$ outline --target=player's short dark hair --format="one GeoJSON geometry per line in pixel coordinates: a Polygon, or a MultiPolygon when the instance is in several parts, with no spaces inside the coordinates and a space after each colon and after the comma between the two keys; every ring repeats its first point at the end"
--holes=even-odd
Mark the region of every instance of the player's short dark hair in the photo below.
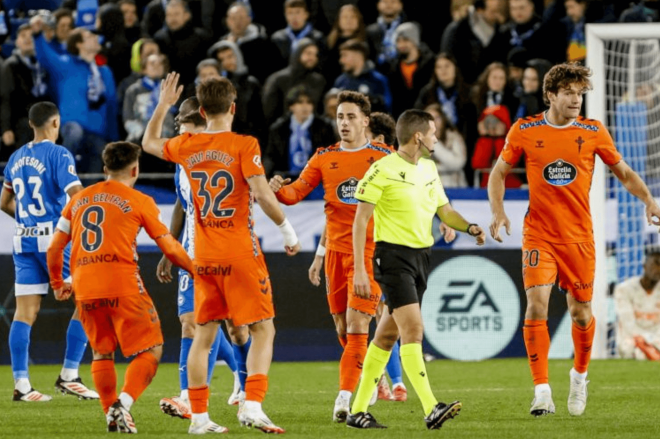
{"type": "Polygon", "coordinates": [[[550,104],[548,97],[548,93],[558,93],[560,89],[569,89],[572,84],[576,84],[582,87],[586,91],[591,90],[591,82],[589,78],[592,76],[592,72],[589,68],[576,63],[562,63],[554,66],[548,71],[543,79],[543,98],[546,105],[550,104]]]}
{"type": "Polygon", "coordinates": [[[305,98],[313,103],[309,89],[303,85],[299,85],[290,89],[287,93],[285,98],[286,106],[289,107],[295,104],[301,100],[305,98]]]}
{"type": "Polygon", "coordinates": [[[130,165],[138,161],[142,151],[141,147],[134,143],[123,141],[113,142],[106,145],[102,153],[102,159],[105,166],[108,171],[115,172],[125,170],[130,165]]]}
{"type": "Polygon", "coordinates": [[[236,90],[232,83],[226,78],[222,77],[220,78],[211,78],[204,81],[197,86],[196,91],[196,95],[201,107],[208,115],[217,115],[227,113],[230,109],[233,102],[235,101],[237,94],[236,90]]]}
{"type": "Polygon", "coordinates": [[[403,112],[399,117],[396,126],[396,132],[399,144],[400,145],[406,145],[413,137],[416,132],[425,133],[430,129],[430,122],[434,121],[433,116],[429,113],[422,110],[414,109],[410,109],[403,112]]]}
{"type": "Polygon", "coordinates": [[[380,135],[383,135],[385,144],[390,145],[394,145],[396,138],[396,123],[392,117],[389,114],[381,112],[375,112],[370,115],[369,128],[374,138],[380,135]]]}
{"type": "Polygon", "coordinates": [[[35,104],[31,106],[29,110],[28,117],[32,127],[36,128],[40,128],[44,126],[52,117],[59,115],[59,111],[57,106],[51,102],[44,101],[35,104]]]}
{"type": "Polygon", "coordinates": [[[341,105],[343,103],[352,103],[358,106],[361,111],[365,116],[369,117],[371,114],[371,106],[369,98],[364,94],[359,92],[344,90],[339,93],[338,98],[338,105],[341,105]]]}
{"type": "Polygon", "coordinates": [[[366,42],[362,41],[358,39],[354,38],[347,41],[343,43],[339,46],[339,51],[345,51],[345,50],[358,52],[362,54],[366,61],[369,56],[369,48],[366,42]]]}
{"type": "Polygon", "coordinates": [[[188,123],[192,123],[196,126],[205,126],[206,122],[199,112],[200,105],[198,100],[196,96],[192,96],[183,101],[179,108],[179,114],[175,118],[175,122],[178,124],[188,123]]]}
{"type": "Polygon", "coordinates": [[[77,56],[79,55],[79,50],[77,45],[83,42],[83,35],[86,29],[82,28],[75,28],[70,33],[66,43],[67,51],[71,54],[77,56]]]}

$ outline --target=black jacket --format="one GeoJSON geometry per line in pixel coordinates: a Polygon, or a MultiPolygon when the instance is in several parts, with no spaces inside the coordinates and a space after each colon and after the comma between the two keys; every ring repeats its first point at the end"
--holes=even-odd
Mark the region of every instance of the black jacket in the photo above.
{"type": "MultiPolygon", "coordinates": [[[[266,175],[270,178],[273,174],[289,176],[289,140],[291,135],[290,124],[290,114],[288,113],[278,119],[270,128],[268,144],[263,159],[266,175]]],[[[314,150],[334,144],[337,140],[332,123],[323,117],[316,115],[310,127],[311,139],[314,150]]]]}
{"type": "Polygon", "coordinates": [[[404,111],[413,107],[418,96],[421,90],[430,80],[434,72],[435,63],[435,59],[434,55],[423,42],[420,47],[420,57],[417,62],[418,66],[413,75],[413,81],[412,88],[408,88],[405,80],[401,72],[400,65],[403,61],[401,59],[393,60],[390,64],[390,70],[388,76],[389,84],[393,99],[392,106],[392,114],[395,119],[404,111]]]}
{"type": "Polygon", "coordinates": [[[210,43],[208,34],[203,29],[194,27],[190,20],[182,28],[176,31],[172,31],[166,27],[159,30],[156,34],[154,38],[160,48],[161,52],[168,57],[171,71],[177,71],[180,75],[180,84],[188,84],[193,82],[196,76],[196,67],[198,63],[206,57],[206,53],[210,43]]]}
{"type": "Polygon", "coordinates": [[[278,118],[288,111],[286,104],[286,95],[293,86],[304,85],[308,91],[317,112],[321,112],[322,108],[324,90],[325,92],[326,82],[325,76],[315,70],[309,70],[303,67],[300,61],[300,56],[303,50],[308,47],[315,44],[311,39],[306,39],[301,40],[295,52],[291,55],[289,66],[270,75],[266,81],[264,86],[262,102],[263,104],[263,110],[267,123],[271,124],[278,118]]]}

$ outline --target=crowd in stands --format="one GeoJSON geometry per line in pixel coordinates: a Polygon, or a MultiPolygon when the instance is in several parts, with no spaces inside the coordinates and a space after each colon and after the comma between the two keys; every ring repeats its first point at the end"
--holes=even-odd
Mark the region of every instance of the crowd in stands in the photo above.
{"type": "MultiPolygon", "coordinates": [[[[31,139],[26,112],[33,103],[50,99],[61,111],[61,143],[75,154],[79,172],[101,172],[100,151],[106,142],[123,139],[139,143],[158,100],[160,82],[169,71],[176,71],[184,88],[183,99],[195,94],[195,86],[208,77],[229,77],[238,92],[233,130],[258,137],[268,175],[298,176],[313,151],[338,141],[334,117],[338,90],[348,89],[368,94],[374,111],[390,113],[395,119],[407,108],[425,109],[435,117],[438,141],[433,157],[445,187],[485,186],[487,172],[502,150],[508,129],[517,119],[543,111],[542,77],[553,64],[566,61],[585,62],[585,23],[657,21],[657,2],[637,2],[574,0],[461,0],[430,2],[421,0],[37,0],[0,0],[0,41],[3,45],[0,84],[0,160],[31,139]]],[[[163,136],[173,136],[176,105],[165,123],[163,136]]],[[[167,164],[157,161],[144,164],[145,171],[170,171],[167,164]]],[[[519,187],[525,184],[524,174],[511,174],[506,186],[519,187]]]]}

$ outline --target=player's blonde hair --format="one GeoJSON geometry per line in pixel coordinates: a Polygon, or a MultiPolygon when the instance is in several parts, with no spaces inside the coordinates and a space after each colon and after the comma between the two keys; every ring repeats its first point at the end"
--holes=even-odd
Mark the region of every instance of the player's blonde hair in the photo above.
{"type": "Polygon", "coordinates": [[[580,86],[586,91],[591,90],[591,82],[589,78],[592,76],[592,71],[586,67],[576,63],[562,63],[554,66],[548,71],[543,79],[543,98],[546,105],[550,104],[548,97],[548,93],[552,93],[556,94],[561,89],[568,89],[571,85],[576,84],[580,86]]]}

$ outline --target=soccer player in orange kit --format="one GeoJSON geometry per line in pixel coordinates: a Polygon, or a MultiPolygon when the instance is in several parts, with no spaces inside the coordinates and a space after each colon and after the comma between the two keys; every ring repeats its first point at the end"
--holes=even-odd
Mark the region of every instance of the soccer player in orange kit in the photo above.
{"type": "Polygon", "coordinates": [[[591,71],[582,65],[565,63],[554,66],[543,79],[543,98],[550,107],[546,112],[518,120],[509,131],[505,146],[488,181],[488,191],[493,215],[490,227],[491,237],[501,242],[500,229],[503,225],[509,234],[510,223],[504,211],[503,200],[505,190],[504,179],[524,152],[530,191],[529,209],[525,217],[523,232],[523,278],[527,301],[523,333],[536,393],[530,409],[531,415],[538,416],[555,413],[555,409],[548,377],[548,356],[550,340],[547,324],[548,303],[552,287],[556,282],[561,291],[565,292],[568,306],[573,321],[572,334],[575,354],[573,367],[570,372],[568,411],[573,416],[583,415],[587,400],[587,372],[595,329],[591,306],[595,268],[595,248],[589,201],[589,196],[596,155],[606,164],[627,190],[645,203],[647,220],[651,224],[660,225],[660,209],[643,181],[623,160],[606,128],[601,122],[579,116],[584,95],[591,87],[590,81],[591,71]]]}

